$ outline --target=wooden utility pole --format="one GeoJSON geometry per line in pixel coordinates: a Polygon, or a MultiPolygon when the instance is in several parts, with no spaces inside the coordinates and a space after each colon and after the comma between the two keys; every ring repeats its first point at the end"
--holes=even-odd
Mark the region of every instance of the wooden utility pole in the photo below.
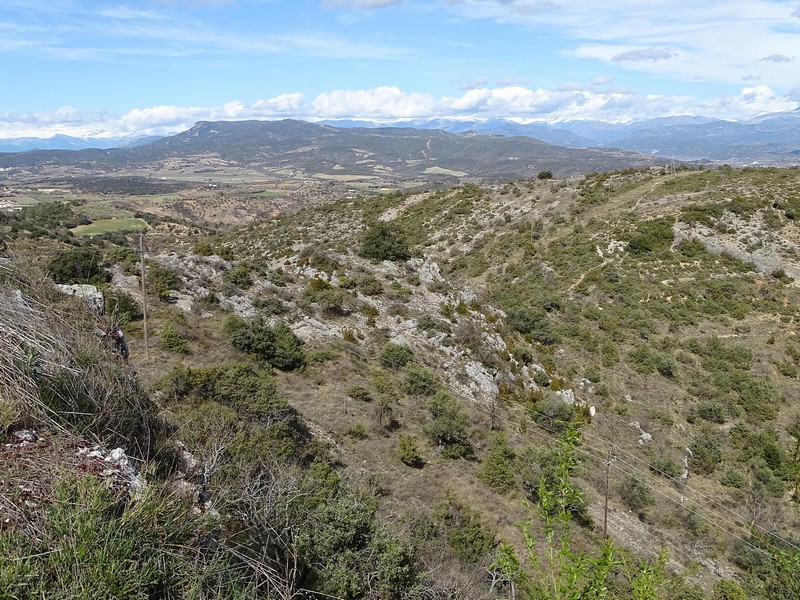
{"type": "Polygon", "coordinates": [[[603,533],[605,539],[608,539],[608,512],[609,494],[610,472],[612,461],[612,451],[610,446],[607,455],[607,459],[604,463],[605,467],[605,491],[604,510],[603,533]]]}
{"type": "Polygon", "coordinates": [[[794,478],[794,498],[795,502],[800,502],[800,437],[799,435],[794,451],[793,456],[794,478]]]}
{"type": "Polygon", "coordinates": [[[140,259],[141,280],[142,288],[144,337],[145,351],[145,359],[149,360],[149,346],[148,335],[147,312],[146,288],[145,271],[145,267],[143,241],[143,234],[140,233],[139,247],[140,259]]]}

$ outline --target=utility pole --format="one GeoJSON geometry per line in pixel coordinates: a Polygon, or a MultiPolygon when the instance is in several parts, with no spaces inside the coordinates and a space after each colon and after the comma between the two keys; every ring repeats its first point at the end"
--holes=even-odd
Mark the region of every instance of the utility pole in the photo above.
{"type": "Polygon", "coordinates": [[[607,455],[607,459],[604,463],[605,467],[605,489],[604,512],[603,531],[604,539],[608,540],[608,512],[609,494],[610,472],[612,461],[612,450],[610,446],[607,455]]]}
{"type": "Polygon", "coordinates": [[[143,234],[140,233],[139,247],[140,259],[141,282],[142,288],[143,312],[144,337],[145,351],[145,359],[149,361],[149,346],[148,335],[147,312],[146,287],[144,254],[143,239],[143,234]]]}

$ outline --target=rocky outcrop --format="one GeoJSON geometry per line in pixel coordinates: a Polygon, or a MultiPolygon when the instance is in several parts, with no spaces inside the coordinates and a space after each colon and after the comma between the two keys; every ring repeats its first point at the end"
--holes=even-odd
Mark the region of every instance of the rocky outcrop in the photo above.
{"type": "Polygon", "coordinates": [[[104,298],[102,293],[95,285],[81,284],[56,284],[56,289],[66,295],[78,297],[82,299],[91,310],[99,314],[104,313],[104,298]]]}
{"type": "Polygon", "coordinates": [[[795,258],[800,250],[800,235],[793,224],[784,226],[780,231],[773,231],[764,221],[763,215],[758,211],[751,219],[744,219],[733,213],[726,211],[720,220],[720,227],[713,228],[699,223],[691,225],[677,221],[673,228],[676,243],[686,239],[701,241],[708,251],[717,254],[727,254],[745,262],[753,263],[759,271],[768,274],[781,269],[789,276],[795,279],[800,279],[800,265],[795,258]]]}

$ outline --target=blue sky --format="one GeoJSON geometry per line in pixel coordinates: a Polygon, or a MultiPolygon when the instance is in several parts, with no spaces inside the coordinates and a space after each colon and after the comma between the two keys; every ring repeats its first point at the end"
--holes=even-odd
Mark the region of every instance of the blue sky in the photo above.
{"type": "Polygon", "coordinates": [[[392,120],[434,118],[484,119],[503,116],[525,122],[588,119],[618,121],[681,114],[700,114],[724,118],[745,118],[759,113],[792,110],[800,106],[800,0],[663,1],[659,0],[154,0],[109,3],[102,0],[3,0],[0,9],[0,49],[5,84],[0,99],[0,137],[67,135],[113,136],[140,133],[164,134],[186,129],[199,120],[261,118],[346,119],[392,120]]]}

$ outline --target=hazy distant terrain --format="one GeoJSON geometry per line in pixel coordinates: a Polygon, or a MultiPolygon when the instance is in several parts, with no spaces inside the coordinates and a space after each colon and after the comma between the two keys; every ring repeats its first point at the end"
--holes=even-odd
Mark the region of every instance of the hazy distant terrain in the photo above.
{"type": "Polygon", "coordinates": [[[314,125],[297,121],[261,122],[199,123],[189,131],[162,139],[156,136],[130,136],[123,138],[81,138],[59,135],[48,139],[34,138],[0,139],[0,154],[44,150],[130,149],[142,147],[144,152],[108,158],[94,152],[70,158],[62,155],[51,157],[35,153],[22,163],[7,156],[0,164],[33,164],[29,161],[54,160],[72,163],[76,161],[98,161],[108,164],[139,163],[144,156],[157,161],[165,151],[174,155],[176,145],[186,152],[214,152],[237,161],[271,167],[267,158],[281,147],[301,155],[316,150],[329,153],[316,164],[306,155],[307,168],[325,168],[330,163],[345,165],[359,163],[362,171],[382,160],[395,168],[405,161],[397,173],[415,174],[413,167],[422,164],[453,169],[457,164],[473,176],[483,177],[506,172],[525,177],[526,169],[537,165],[507,163],[526,159],[562,173],[607,169],[614,161],[619,168],[631,157],[567,153],[521,141],[505,142],[449,137],[443,133],[533,138],[547,144],[568,148],[617,149],[665,158],[734,164],[796,165],[800,160],[800,111],[762,115],[741,121],[730,121],[699,116],[664,117],[624,123],[578,120],[555,123],[536,122],[525,124],[499,118],[485,120],[425,119],[397,121],[388,125],[364,120],[333,120],[314,125]],[[359,161],[347,154],[348,146],[361,147],[374,154],[359,161]],[[485,154],[482,160],[464,160],[464,156],[471,148],[485,154]],[[385,141],[392,136],[398,139],[395,156],[385,141]],[[304,150],[291,144],[301,140],[314,144],[304,150]],[[428,149],[428,139],[435,145],[428,149]]]}
{"type": "MultiPolygon", "coordinates": [[[[492,119],[481,121],[437,119],[407,122],[417,128],[434,128],[454,132],[474,131],[480,133],[513,136],[529,136],[551,144],[575,148],[617,148],[629,151],[684,160],[704,160],[742,165],[753,163],[772,165],[797,165],[800,161],[800,112],[796,111],[767,114],[740,121],[730,121],[699,116],[665,117],[625,123],[612,123],[588,120],[567,121],[553,124],[539,123],[522,124],[506,119],[492,119]]],[[[341,122],[331,121],[328,123],[363,127],[363,122],[341,122]]]]}
{"type": "Polygon", "coordinates": [[[217,161],[217,165],[204,165],[208,174],[229,168],[243,168],[260,174],[281,177],[307,177],[335,181],[380,181],[388,183],[417,178],[436,179],[444,176],[482,179],[525,178],[546,170],[562,176],[593,171],[606,171],[654,164],[655,159],[632,153],[607,149],[579,149],[556,146],[527,137],[511,137],[470,133],[457,134],[436,130],[421,130],[410,128],[339,128],[291,120],[278,121],[202,122],[182,133],[129,149],[98,149],[37,151],[0,155],[0,167],[9,169],[36,170],[70,167],[88,172],[142,169],[151,173],[176,160],[187,159],[198,165],[201,160],[217,161]]]}

